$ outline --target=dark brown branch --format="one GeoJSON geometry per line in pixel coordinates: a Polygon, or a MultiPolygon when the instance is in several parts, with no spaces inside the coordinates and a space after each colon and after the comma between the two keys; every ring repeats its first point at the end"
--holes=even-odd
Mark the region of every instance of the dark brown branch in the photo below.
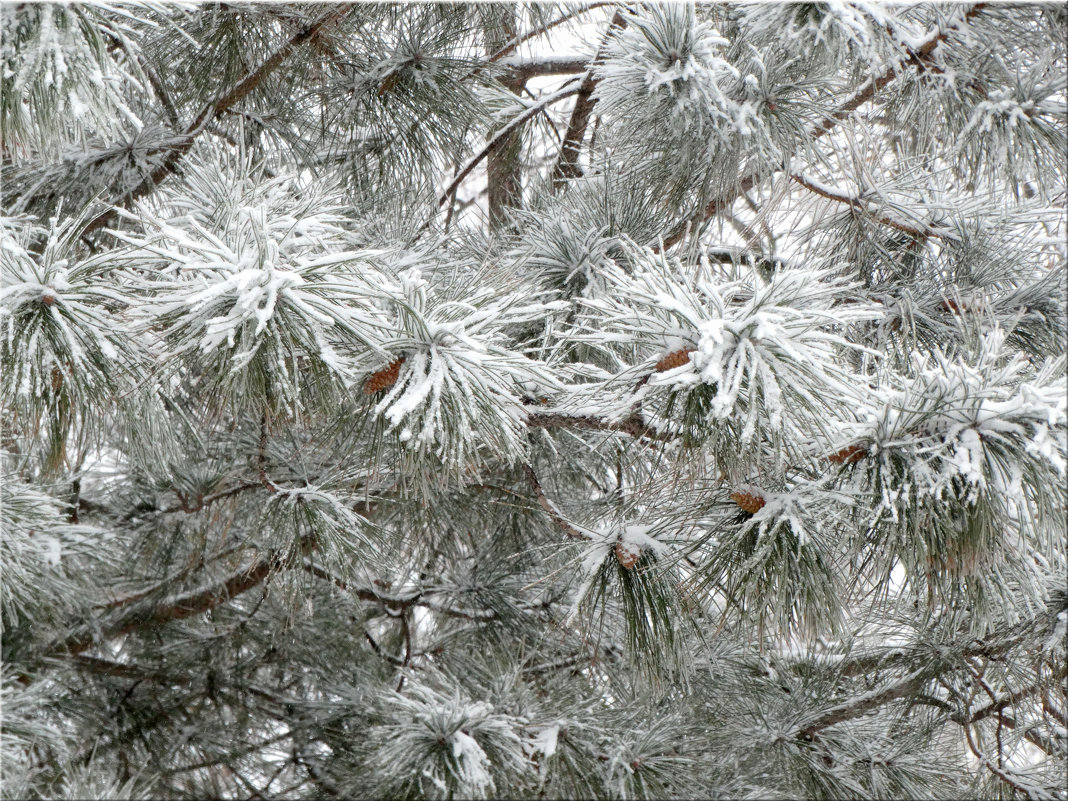
{"type": "Polygon", "coordinates": [[[563,669],[572,668],[579,664],[583,657],[581,653],[550,662],[521,669],[524,676],[533,676],[552,672],[563,669]]]}
{"type": "MultiPolygon", "coordinates": [[[[169,152],[163,163],[138,184],[125,198],[128,203],[143,197],[152,191],[177,169],[178,165],[208,124],[243,99],[257,87],[302,45],[314,39],[322,33],[324,29],[343,18],[351,9],[352,5],[343,5],[335,8],[311,25],[293,36],[254,71],[248,73],[220,98],[206,105],[194,121],[176,141],[168,147],[169,152]]],[[[97,230],[111,223],[118,214],[116,207],[121,199],[115,199],[113,206],[90,221],[83,230],[82,235],[97,230]]]]}
{"type": "MultiPolygon", "coordinates": [[[[979,750],[973,739],[970,726],[965,725],[963,728],[969,749],[976,758],[997,778],[1015,791],[1030,799],[1037,799],[1029,786],[1021,783],[1014,779],[1011,771],[995,764],[979,750]]],[[[1040,797],[1045,797],[1044,792],[1040,797]]]]}
{"type": "Polygon", "coordinates": [[[260,482],[250,483],[241,484],[234,487],[205,496],[199,496],[191,502],[181,492],[176,492],[180,502],[160,511],[166,514],[181,512],[195,513],[220,500],[252,490],[263,488],[260,482]]]}
{"type": "Polygon", "coordinates": [[[147,77],[154,92],[159,99],[163,107],[169,123],[176,132],[180,126],[180,120],[175,106],[164,84],[154,69],[146,62],[142,56],[138,56],[139,65],[147,77]]]}
{"type": "MultiPolygon", "coordinates": [[[[594,75],[594,70],[592,64],[578,90],[577,97],[559,153],[558,161],[552,175],[552,184],[557,188],[563,187],[568,180],[579,175],[578,157],[592,111],[596,101],[592,96],[598,82],[594,75]]],[[[613,16],[604,40],[594,60],[594,66],[602,59],[608,41],[615,29],[622,29],[626,24],[626,20],[621,10],[617,10],[613,16]]]]}
{"type": "MultiPolygon", "coordinates": [[[[1048,630],[1054,619],[1047,615],[1041,615],[1004,631],[994,633],[984,639],[974,639],[962,647],[957,646],[942,653],[941,657],[966,659],[975,658],[997,659],[1016,647],[1034,638],[1036,634],[1048,630]]],[[[892,669],[907,669],[912,666],[931,663],[937,656],[928,648],[908,649],[901,647],[894,647],[861,654],[834,665],[838,674],[845,677],[859,676],[892,669]]]]}
{"type": "MultiPolygon", "coordinates": [[[[282,553],[274,553],[255,562],[246,569],[234,573],[221,583],[189,594],[142,614],[135,613],[102,631],[103,637],[108,639],[159,626],[206,612],[256,587],[271,575],[288,566],[292,560],[292,556],[282,553]]],[[[93,634],[80,632],[61,643],[55,650],[59,653],[79,654],[95,645],[93,634]]],[[[314,538],[306,537],[300,543],[300,557],[306,556],[314,550],[316,544],[314,538]]]]}
{"type": "Polygon", "coordinates": [[[413,606],[420,606],[450,617],[462,619],[483,621],[497,619],[497,614],[488,609],[484,612],[472,610],[461,610],[448,607],[427,598],[425,592],[418,592],[412,595],[401,597],[391,597],[367,588],[353,587],[343,579],[332,574],[323,568],[306,560],[303,565],[304,569],[312,575],[332,583],[340,589],[357,597],[359,600],[378,603],[393,610],[405,610],[413,606]]]}
{"type": "Polygon", "coordinates": [[[865,200],[851,195],[833,192],[812,182],[800,174],[793,173],[789,177],[804,188],[817,195],[836,202],[845,204],[857,212],[863,214],[876,222],[880,223],[922,239],[928,238],[945,239],[947,235],[929,227],[916,228],[905,223],[887,216],[877,214],[870,208],[865,200]]]}
{"type": "MultiPolygon", "coordinates": [[[[1025,688],[1011,693],[1000,699],[994,698],[990,704],[966,717],[962,715],[951,716],[954,721],[963,724],[973,724],[993,715],[997,714],[1007,707],[1035,694],[1046,686],[1046,682],[1037,682],[1025,688]]],[[[1062,671],[1060,676],[1062,679],[1066,672],[1062,671]]]]}
{"type": "Polygon", "coordinates": [[[814,139],[819,138],[831,130],[840,122],[847,118],[849,114],[873,98],[876,93],[884,88],[896,78],[903,67],[922,67],[937,47],[948,38],[951,32],[956,26],[971,19],[988,4],[982,2],[974,5],[957,24],[928,38],[917,50],[911,50],[907,59],[899,65],[892,65],[878,78],[868,80],[857,91],[852,98],[841,106],[814,129],[810,136],[814,139]]]}
{"type": "Polygon", "coordinates": [[[84,655],[78,655],[70,662],[74,667],[95,673],[112,676],[118,678],[140,681],[149,681],[162,684],[179,685],[188,685],[192,683],[192,679],[187,676],[176,676],[130,664],[126,664],[84,655]]]}
{"type": "Polygon", "coordinates": [[[401,658],[385,652],[377,641],[366,630],[363,632],[365,638],[371,646],[374,653],[387,661],[391,664],[397,667],[405,667],[405,662],[401,658]]]}
{"type": "Polygon", "coordinates": [[[589,65],[588,58],[577,57],[562,59],[537,59],[526,61],[507,62],[503,65],[511,70],[512,78],[508,81],[522,84],[534,77],[575,74],[587,72],[589,65]]]}
{"type": "Polygon", "coordinates": [[[640,417],[632,416],[617,422],[610,422],[600,418],[549,413],[531,413],[527,419],[527,425],[534,428],[563,428],[597,430],[625,433],[636,438],[641,438],[658,441],[670,441],[673,437],[658,431],[647,425],[640,417]]]}
{"type": "Polygon", "coordinates": [[[384,595],[368,588],[361,588],[353,587],[343,579],[332,574],[324,568],[309,561],[305,560],[302,565],[303,569],[312,575],[332,583],[340,589],[353,595],[363,601],[375,602],[396,610],[402,610],[419,603],[422,593],[418,593],[402,597],[395,597],[384,595]]]}
{"type": "MultiPolygon", "coordinates": [[[[822,730],[833,725],[850,720],[897,699],[918,695],[926,683],[959,665],[961,659],[984,658],[991,659],[1001,657],[1013,648],[1050,629],[1054,616],[1048,613],[1020,624],[1002,633],[995,634],[986,640],[974,640],[958,650],[945,651],[935,660],[929,652],[917,651],[909,653],[896,650],[883,656],[867,656],[852,660],[848,665],[839,666],[840,675],[859,675],[883,668],[920,663],[921,667],[883,689],[871,692],[825,711],[798,731],[798,737],[812,739],[822,730]]],[[[967,728],[972,722],[955,716],[950,718],[967,728]]],[[[999,711],[992,708],[988,714],[995,714],[999,711]]],[[[1020,698],[1022,694],[1018,693],[1012,697],[1020,698]]]]}
{"type": "Polygon", "coordinates": [[[891,701],[918,693],[932,677],[930,670],[919,670],[880,691],[868,693],[858,698],[830,709],[799,730],[798,736],[804,739],[813,739],[819,731],[839,723],[858,717],[891,701]]]}
{"type": "MultiPolygon", "coordinates": [[[[1064,752],[1064,747],[1058,749],[1049,738],[1048,735],[1042,733],[1031,728],[1027,728],[1022,732],[1022,737],[1048,755],[1054,755],[1064,752]]],[[[1017,721],[1010,716],[1000,712],[999,723],[1006,728],[1014,730],[1019,728],[1017,721]]]]}
{"type": "MultiPolygon", "coordinates": [[[[490,232],[496,232],[508,224],[509,210],[521,205],[522,192],[520,156],[523,126],[514,125],[506,137],[499,139],[488,155],[486,164],[487,186],[487,212],[490,232]]],[[[495,6],[484,19],[483,30],[487,49],[492,53],[504,43],[515,37],[515,9],[504,5],[495,6]]],[[[502,81],[502,85],[512,93],[518,95],[523,88],[526,80],[520,73],[514,72],[502,81]]],[[[492,129],[486,137],[492,140],[498,138],[492,129]]]]}
{"type": "Polygon", "coordinates": [[[269,492],[274,493],[278,491],[279,487],[269,477],[266,470],[266,452],[268,441],[268,422],[266,412],[261,416],[260,427],[260,433],[257,456],[257,467],[259,479],[261,483],[269,492]]]}

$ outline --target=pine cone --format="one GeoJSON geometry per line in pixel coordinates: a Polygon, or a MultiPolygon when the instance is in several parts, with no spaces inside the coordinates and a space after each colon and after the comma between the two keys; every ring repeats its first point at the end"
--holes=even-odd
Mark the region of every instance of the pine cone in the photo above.
{"type": "Polygon", "coordinates": [[[615,545],[615,551],[617,559],[622,566],[626,569],[633,569],[640,558],[641,554],[641,548],[633,543],[618,539],[615,545]]]}
{"type": "Polygon", "coordinates": [[[382,81],[378,90],[377,95],[381,97],[390,92],[396,87],[400,79],[400,74],[396,72],[391,72],[382,81]]]}
{"type": "Polygon", "coordinates": [[[964,301],[951,298],[947,298],[942,303],[942,307],[944,311],[956,314],[960,314],[969,311],[969,306],[964,301]]]}
{"type": "Polygon", "coordinates": [[[364,387],[364,393],[368,395],[390,388],[395,384],[398,378],[400,369],[406,359],[405,357],[399,357],[384,368],[370,375],[364,387]]]}
{"type": "Polygon", "coordinates": [[[52,306],[55,302],[57,297],[54,290],[48,287],[42,294],[40,300],[46,306],[52,306]]]}
{"type": "Polygon", "coordinates": [[[668,354],[659,360],[655,366],[655,371],[659,373],[682,366],[688,363],[690,354],[696,350],[695,348],[684,348],[668,354]]]}
{"type": "Polygon", "coordinates": [[[740,492],[732,492],[730,497],[742,510],[749,514],[756,514],[765,504],[764,498],[758,495],[740,492]]]}
{"type": "Polygon", "coordinates": [[[868,452],[861,444],[853,444],[827,457],[830,461],[839,464],[850,464],[855,463],[866,457],[868,452]]]}

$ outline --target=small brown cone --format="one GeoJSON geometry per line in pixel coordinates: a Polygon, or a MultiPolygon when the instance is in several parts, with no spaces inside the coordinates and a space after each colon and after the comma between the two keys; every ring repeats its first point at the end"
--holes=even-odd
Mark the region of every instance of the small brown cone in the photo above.
{"type": "Polygon", "coordinates": [[[392,72],[385,77],[381,83],[377,93],[378,96],[381,97],[390,92],[396,87],[400,79],[400,73],[392,72]]]}
{"type": "Polygon", "coordinates": [[[52,306],[55,302],[57,298],[55,291],[48,287],[42,294],[40,300],[46,306],[52,306]]]}
{"type": "Polygon", "coordinates": [[[641,554],[641,549],[635,544],[619,539],[615,545],[615,552],[618,562],[626,569],[633,569],[640,558],[641,554]]]}
{"type": "Polygon", "coordinates": [[[655,371],[661,373],[684,365],[689,362],[689,355],[695,351],[695,348],[684,348],[668,354],[659,360],[655,366],[655,371]]]}
{"type": "Polygon", "coordinates": [[[861,460],[867,456],[868,452],[864,447],[858,444],[853,444],[827,457],[832,462],[838,464],[852,464],[861,460]]]}
{"type": "Polygon", "coordinates": [[[405,361],[405,357],[399,357],[384,368],[370,375],[364,387],[364,393],[370,395],[393,386],[396,382],[398,378],[400,369],[405,361]]]}
{"type": "Polygon", "coordinates": [[[960,314],[968,311],[969,307],[965,302],[951,298],[948,298],[943,301],[942,306],[943,310],[955,314],[960,314]]]}
{"type": "Polygon", "coordinates": [[[732,492],[730,497],[742,510],[749,514],[756,514],[765,505],[765,501],[763,497],[751,493],[743,492],[732,492]]]}

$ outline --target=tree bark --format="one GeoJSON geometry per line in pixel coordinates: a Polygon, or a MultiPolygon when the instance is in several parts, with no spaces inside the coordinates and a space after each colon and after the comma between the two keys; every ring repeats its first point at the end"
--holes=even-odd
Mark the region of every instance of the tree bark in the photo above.
{"type": "MultiPolygon", "coordinates": [[[[510,210],[521,205],[522,192],[520,159],[522,135],[522,126],[516,126],[490,151],[487,161],[489,229],[495,233],[507,225],[510,210]]],[[[513,5],[487,5],[483,24],[484,38],[487,56],[492,56],[516,39],[516,14],[513,5]]],[[[525,80],[521,73],[509,78],[503,83],[505,87],[517,94],[522,90],[525,80]]],[[[495,137],[492,130],[489,138],[495,137]]]]}

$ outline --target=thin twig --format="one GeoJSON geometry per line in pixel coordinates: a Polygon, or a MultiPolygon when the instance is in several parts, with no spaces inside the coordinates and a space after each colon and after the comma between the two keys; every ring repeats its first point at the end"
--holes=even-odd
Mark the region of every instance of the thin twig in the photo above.
{"type": "Polygon", "coordinates": [[[519,45],[546,32],[555,27],[590,11],[602,7],[615,5],[615,2],[594,2],[570,12],[538,28],[516,37],[502,47],[486,60],[492,64],[509,55],[516,50],[519,45]]]}
{"type": "Polygon", "coordinates": [[[497,131],[481,150],[477,152],[457,174],[439,197],[438,206],[444,205],[476,166],[505,141],[511,132],[528,120],[542,111],[547,106],[578,93],[579,88],[569,88],[558,91],[542,99],[522,112],[497,131]]]}
{"type": "Polygon", "coordinates": [[[590,541],[592,536],[576,527],[567,520],[546,496],[538,478],[532,467],[524,464],[524,468],[531,486],[539,503],[549,516],[552,521],[569,537],[585,541],[590,541]]]}

